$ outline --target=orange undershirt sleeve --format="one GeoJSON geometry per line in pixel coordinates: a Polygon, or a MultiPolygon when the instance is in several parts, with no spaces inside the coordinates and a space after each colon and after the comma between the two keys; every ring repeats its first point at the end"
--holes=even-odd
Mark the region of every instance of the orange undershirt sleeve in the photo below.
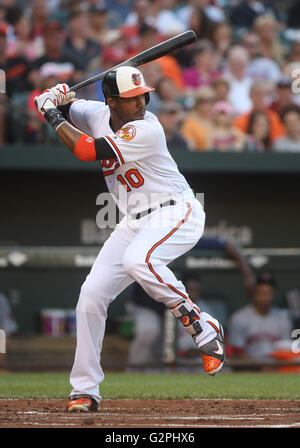
{"type": "Polygon", "coordinates": [[[96,159],[96,151],[95,147],[94,138],[91,137],[86,134],[82,134],[77,143],[73,152],[74,155],[78,158],[83,161],[95,161],[96,159]]]}

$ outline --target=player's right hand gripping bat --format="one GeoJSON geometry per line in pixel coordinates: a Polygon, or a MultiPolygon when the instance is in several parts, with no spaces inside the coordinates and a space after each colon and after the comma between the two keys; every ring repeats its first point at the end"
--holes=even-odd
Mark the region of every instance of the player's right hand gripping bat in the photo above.
{"type": "Polygon", "coordinates": [[[75,85],[70,88],[70,91],[75,91],[81,88],[91,84],[104,78],[107,73],[112,70],[122,66],[128,66],[137,67],[141,65],[145,64],[168,54],[173,51],[187,45],[191,44],[197,40],[196,34],[191,29],[156,45],[119,64],[105,71],[75,85]]]}

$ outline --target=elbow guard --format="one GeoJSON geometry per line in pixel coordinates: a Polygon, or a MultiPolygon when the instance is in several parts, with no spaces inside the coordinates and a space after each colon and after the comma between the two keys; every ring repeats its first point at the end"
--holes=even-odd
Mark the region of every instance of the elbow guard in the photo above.
{"type": "Polygon", "coordinates": [[[94,138],[91,137],[86,134],[82,134],[77,143],[73,152],[74,155],[82,161],[95,161],[96,159],[96,151],[95,147],[94,138]]]}
{"type": "Polygon", "coordinates": [[[109,159],[116,159],[117,157],[116,155],[104,138],[98,138],[94,139],[86,134],[82,134],[77,143],[73,153],[78,158],[83,161],[91,161],[109,159]]]}

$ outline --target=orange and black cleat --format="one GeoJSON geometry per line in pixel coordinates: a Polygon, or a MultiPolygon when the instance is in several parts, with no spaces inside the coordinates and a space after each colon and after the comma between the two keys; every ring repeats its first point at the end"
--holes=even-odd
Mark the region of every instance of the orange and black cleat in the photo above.
{"type": "Polygon", "coordinates": [[[225,362],[225,359],[224,334],[222,326],[220,324],[220,329],[216,329],[218,335],[212,340],[199,348],[202,356],[203,364],[204,369],[206,373],[213,376],[221,370],[225,362]]]}
{"type": "Polygon", "coordinates": [[[70,398],[69,397],[69,401],[67,407],[68,412],[79,411],[89,412],[90,411],[97,411],[98,409],[98,404],[94,398],[88,395],[76,395],[70,398]]]}

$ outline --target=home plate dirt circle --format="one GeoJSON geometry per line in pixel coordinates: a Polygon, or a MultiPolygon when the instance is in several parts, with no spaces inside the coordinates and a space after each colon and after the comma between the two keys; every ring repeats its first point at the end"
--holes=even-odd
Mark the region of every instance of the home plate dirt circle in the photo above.
{"type": "Polygon", "coordinates": [[[66,409],[66,400],[56,399],[0,399],[0,428],[81,428],[85,427],[104,428],[195,428],[225,427],[236,428],[242,427],[253,428],[300,428],[300,402],[296,400],[229,400],[217,399],[209,400],[203,399],[159,400],[103,399],[97,412],[87,413],[68,413],[66,409]]]}

